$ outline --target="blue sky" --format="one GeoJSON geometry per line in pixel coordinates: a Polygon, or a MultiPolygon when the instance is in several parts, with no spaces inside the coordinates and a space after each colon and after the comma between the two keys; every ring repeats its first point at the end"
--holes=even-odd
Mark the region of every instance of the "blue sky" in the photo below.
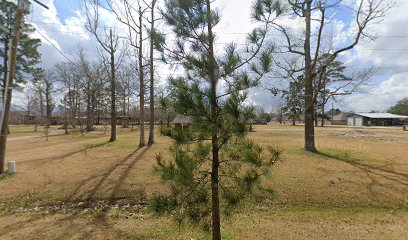
{"type": "Polygon", "coordinates": [[[80,9],[80,0],[55,0],[54,3],[55,7],[57,10],[58,15],[57,15],[59,19],[63,22],[68,18],[74,16],[74,11],[80,9]]]}

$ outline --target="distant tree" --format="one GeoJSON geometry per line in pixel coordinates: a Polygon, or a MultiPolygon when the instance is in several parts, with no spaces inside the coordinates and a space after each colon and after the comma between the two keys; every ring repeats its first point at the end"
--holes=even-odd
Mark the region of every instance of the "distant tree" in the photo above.
{"type": "Polygon", "coordinates": [[[57,81],[56,76],[51,69],[47,71],[42,69],[38,69],[35,74],[35,78],[33,80],[33,84],[39,96],[40,103],[40,107],[41,115],[45,117],[45,126],[49,127],[52,114],[55,108],[56,101],[55,100],[55,94],[60,90],[56,88],[55,84],[57,81]]]}
{"type": "MultiPolygon", "coordinates": [[[[139,147],[143,147],[146,145],[145,138],[145,93],[146,89],[145,78],[145,68],[150,65],[149,72],[154,68],[151,57],[153,57],[153,53],[150,52],[150,60],[146,61],[144,58],[144,50],[146,45],[145,41],[148,39],[153,40],[152,35],[148,38],[144,38],[146,13],[149,7],[152,9],[153,18],[154,20],[154,7],[157,0],[153,1],[149,6],[145,0],[124,0],[119,2],[111,1],[106,1],[106,2],[110,9],[116,16],[118,21],[119,21],[127,26],[128,34],[128,43],[133,47],[137,57],[137,68],[139,72],[139,116],[140,130],[139,147]]],[[[154,75],[150,75],[150,81],[154,81],[154,75]]],[[[150,26],[154,28],[154,21],[152,21],[150,26]]]]}
{"type": "MultiPolygon", "coordinates": [[[[340,97],[353,94],[360,91],[360,87],[367,83],[377,72],[377,68],[373,67],[351,71],[347,71],[347,68],[342,61],[335,60],[323,68],[314,81],[315,89],[314,95],[315,109],[315,125],[317,126],[318,117],[322,118],[321,126],[325,126],[323,119],[329,119],[325,114],[325,107],[329,100],[331,99],[335,101],[340,97]]],[[[325,64],[326,60],[331,55],[323,54],[318,64],[323,65],[325,64]]]]}
{"type": "Polygon", "coordinates": [[[130,101],[132,96],[136,94],[137,92],[136,88],[137,82],[137,76],[136,71],[131,67],[133,66],[123,66],[119,69],[117,77],[118,81],[117,80],[118,88],[117,86],[118,92],[118,96],[120,100],[121,104],[120,103],[123,114],[124,121],[122,126],[126,128],[129,127],[129,123],[131,103],[130,101]]]}
{"type": "Polygon", "coordinates": [[[157,157],[158,165],[156,169],[163,179],[171,184],[171,194],[156,196],[151,206],[158,212],[171,212],[179,222],[190,221],[203,224],[212,230],[212,240],[221,240],[220,221],[221,209],[227,213],[258,186],[261,175],[268,173],[270,166],[279,158],[280,152],[275,149],[269,148],[271,155],[264,153],[263,148],[244,137],[247,131],[246,121],[253,116],[253,108],[243,104],[247,97],[249,88],[256,86],[263,76],[271,70],[273,47],[265,43],[270,24],[280,12],[279,2],[259,0],[253,4],[252,18],[256,27],[248,36],[248,43],[244,49],[238,49],[237,44],[230,43],[219,49],[215,50],[216,36],[214,29],[220,20],[219,11],[211,9],[214,1],[206,0],[198,0],[176,1],[170,0],[164,2],[163,17],[175,36],[175,41],[167,55],[174,62],[182,65],[185,71],[185,77],[171,78],[171,102],[176,113],[192,117],[193,124],[188,131],[174,131],[173,136],[177,143],[171,149],[174,159],[166,162],[161,155],[157,157]],[[221,81],[226,85],[220,89],[221,81]]]}
{"type": "MultiPolygon", "coordinates": [[[[104,87],[108,82],[111,83],[106,76],[106,69],[104,65],[100,62],[90,62],[84,52],[80,51],[77,65],[79,69],[81,74],[80,89],[86,105],[86,123],[87,121],[86,131],[89,132],[93,131],[96,117],[96,111],[98,104],[98,97],[102,92],[104,87]]],[[[112,115],[112,108],[111,113],[112,115]]]]}
{"type": "Polygon", "coordinates": [[[109,84],[110,96],[110,106],[111,128],[110,142],[116,141],[117,114],[116,107],[116,76],[119,64],[121,62],[121,58],[119,49],[121,44],[118,34],[111,29],[102,29],[100,25],[100,9],[104,7],[100,0],[85,0],[86,25],[86,29],[94,36],[98,43],[100,47],[100,56],[102,57],[108,77],[110,85],[109,84]]]}
{"type": "Polygon", "coordinates": [[[283,106],[282,110],[284,114],[288,115],[288,119],[292,121],[292,125],[296,125],[296,121],[300,121],[302,115],[304,111],[304,88],[303,79],[304,78],[300,77],[295,81],[289,82],[289,86],[288,90],[284,90],[282,95],[286,102],[285,106],[283,106]]]}
{"type": "MultiPolygon", "coordinates": [[[[32,87],[32,86],[27,84],[24,90],[24,96],[23,109],[25,112],[27,118],[24,118],[28,120],[30,119],[30,118],[35,116],[36,112],[36,98],[35,93],[32,87]]],[[[27,120],[26,122],[25,120],[24,124],[28,124],[27,120]]]]}
{"type": "Polygon", "coordinates": [[[396,105],[391,107],[388,111],[390,113],[401,115],[405,115],[408,116],[408,98],[401,99],[403,100],[398,101],[396,105]]]}
{"type": "Polygon", "coordinates": [[[81,75],[82,71],[78,71],[78,64],[73,62],[63,62],[55,65],[55,74],[57,75],[59,83],[62,87],[64,89],[63,94],[65,94],[64,99],[63,106],[64,104],[68,117],[68,121],[74,129],[78,123],[77,118],[79,110],[80,93],[81,75]]]}

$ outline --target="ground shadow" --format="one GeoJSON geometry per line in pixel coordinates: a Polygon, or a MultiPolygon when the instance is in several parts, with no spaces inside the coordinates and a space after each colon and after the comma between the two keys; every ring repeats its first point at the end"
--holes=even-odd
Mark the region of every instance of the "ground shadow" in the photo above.
{"type": "MultiPolygon", "coordinates": [[[[388,168],[389,164],[382,166],[375,166],[360,162],[358,159],[353,159],[348,156],[341,156],[329,154],[328,153],[318,152],[317,154],[324,157],[337,160],[349,164],[363,172],[370,180],[370,182],[367,187],[371,195],[375,198],[377,198],[379,193],[375,191],[375,186],[385,186],[378,180],[382,178],[400,185],[404,186],[404,188],[408,187],[408,174],[403,173],[392,170],[388,168]]],[[[401,189],[394,186],[387,185],[388,188],[392,188],[398,191],[401,191],[401,189]]]]}
{"type": "Polygon", "coordinates": [[[348,157],[345,157],[322,152],[318,152],[317,154],[324,157],[341,161],[349,164],[359,168],[364,168],[368,170],[375,171],[392,174],[395,175],[405,178],[408,180],[408,174],[395,171],[387,168],[388,165],[382,166],[375,166],[364,163],[361,162],[356,159],[352,159],[348,157]]]}
{"type": "Polygon", "coordinates": [[[109,198],[111,200],[117,200],[116,196],[120,189],[123,184],[124,180],[128,177],[129,173],[136,164],[151,147],[145,148],[139,148],[130,153],[124,158],[110,167],[107,171],[101,174],[94,175],[87,178],[80,182],[68,198],[73,201],[82,187],[88,183],[96,178],[101,178],[92,189],[87,193],[85,197],[88,202],[96,199],[96,194],[106,182],[113,173],[119,169],[119,167],[123,166],[127,164],[127,168],[122,172],[117,180],[112,193],[109,198]],[[126,163],[130,160],[132,160],[128,163],[126,163]],[[139,153],[136,157],[134,156],[139,153]]]}
{"type": "Polygon", "coordinates": [[[111,144],[110,142],[101,142],[103,143],[94,144],[87,146],[86,146],[83,148],[82,149],[67,153],[66,154],[54,157],[45,158],[37,159],[29,161],[23,161],[26,163],[31,162],[41,162],[41,163],[38,165],[43,165],[51,162],[60,160],[60,161],[64,159],[80,153],[85,152],[88,150],[89,150],[111,144]],[[42,163],[41,161],[43,161],[42,163]]]}
{"type": "MultiPolygon", "coordinates": [[[[124,170],[116,182],[111,195],[111,199],[114,199],[118,194],[119,193],[124,182],[128,176],[130,172],[136,164],[136,163],[140,161],[140,160],[144,155],[150,148],[152,146],[148,146],[148,147],[143,149],[137,156],[135,156],[128,165],[126,169],[124,170]]],[[[132,157],[134,156],[132,156],[127,159],[133,158],[132,157]]]]}

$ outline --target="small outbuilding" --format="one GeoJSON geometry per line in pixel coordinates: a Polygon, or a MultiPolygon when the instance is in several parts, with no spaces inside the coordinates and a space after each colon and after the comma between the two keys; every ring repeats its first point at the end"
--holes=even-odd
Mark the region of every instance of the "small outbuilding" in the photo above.
{"type": "Polygon", "coordinates": [[[401,121],[405,119],[408,119],[408,116],[391,114],[389,113],[356,113],[347,117],[347,125],[350,126],[397,126],[401,125],[401,121]]]}
{"type": "Polygon", "coordinates": [[[334,115],[332,118],[331,124],[334,125],[347,125],[347,120],[349,116],[353,115],[353,113],[341,113],[337,115],[334,115]]]}
{"type": "Polygon", "coordinates": [[[184,130],[184,129],[189,127],[192,123],[192,118],[190,116],[178,115],[174,118],[174,120],[169,124],[174,125],[175,129],[179,129],[184,130]]]}

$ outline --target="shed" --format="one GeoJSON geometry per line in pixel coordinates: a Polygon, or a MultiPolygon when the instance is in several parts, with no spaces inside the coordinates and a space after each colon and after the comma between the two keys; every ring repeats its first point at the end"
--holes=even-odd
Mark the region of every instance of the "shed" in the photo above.
{"type": "Polygon", "coordinates": [[[188,128],[192,123],[192,118],[190,116],[178,115],[173,119],[172,123],[170,124],[175,126],[175,129],[181,129],[188,128]]]}
{"type": "Polygon", "coordinates": [[[408,119],[408,116],[391,114],[389,113],[356,113],[349,116],[348,115],[347,121],[347,125],[350,126],[397,126],[401,124],[401,120],[406,119],[408,119]]]}
{"type": "Polygon", "coordinates": [[[347,120],[349,116],[353,115],[353,113],[339,113],[341,114],[334,115],[332,119],[332,125],[347,125],[347,120]]]}
{"type": "Polygon", "coordinates": [[[252,125],[267,125],[267,124],[266,120],[262,119],[257,119],[259,118],[255,119],[255,118],[252,119],[253,118],[249,119],[246,122],[247,124],[252,125]]]}

